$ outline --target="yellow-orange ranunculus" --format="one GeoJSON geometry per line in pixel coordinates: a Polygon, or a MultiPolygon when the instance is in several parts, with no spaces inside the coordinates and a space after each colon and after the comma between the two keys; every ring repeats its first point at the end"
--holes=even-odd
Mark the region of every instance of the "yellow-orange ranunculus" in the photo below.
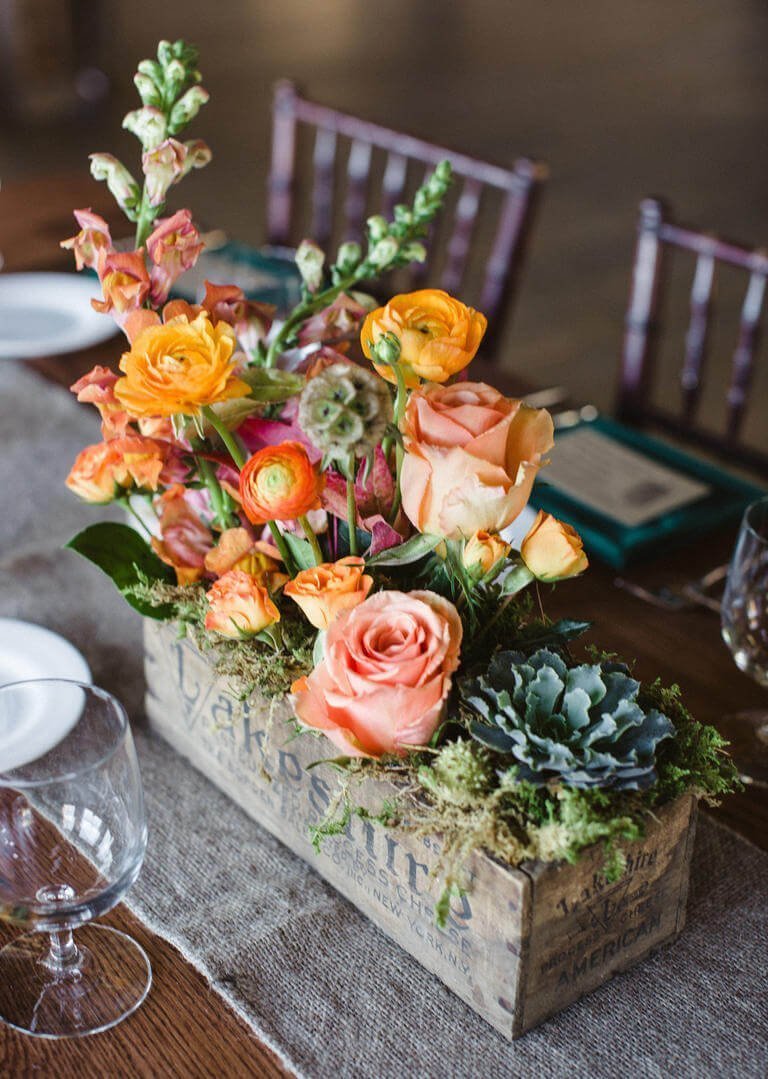
{"type": "Polygon", "coordinates": [[[112,501],[117,495],[125,474],[120,455],[115,449],[112,440],[85,447],[78,455],[66,480],[67,487],[76,495],[87,502],[101,504],[112,501]]]}
{"type": "Polygon", "coordinates": [[[534,523],[521,544],[521,556],[529,571],[538,579],[545,582],[555,582],[579,575],[588,568],[588,559],[584,552],[581,538],[571,526],[540,510],[534,523]]]}
{"type": "Polygon", "coordinates": [[[497,562],[506,557],[510,549],[510,544],[506,543],[499,535],[482,530],[478,530],[466,543],[463,552],[463,562],[467,569],[473,572],[478,576],[482,576],[490,571],[497,562]]]}
{"type": "Polygon", "coordinates": [[[240,475],[239,491],[243,509],[249,521],[255,525],[262,525],[272,521],[294,520],[320,507],[320,494],[323,484],[323,478],[312,464],[303,445],[297,442],[287,441],[274,446],[267,446],[253,455],[246,463],[240,475]]]}
{"type": "Polygon", "coordinates": [[[299,606],[310,623],[319,630],[327,630],[332,622],[341,611],[351,609],[364,601],[373,585],[373,578],[364,574],[365,564],[361,557],[349,556],[332,563],[326,563],[303,570],[285,586],[284,594],[291,597],[299,606]]]}
{"type": "Polygon", "coordinates": [[[123,354],[119,365],[124,377],[118,380],[114,388],[115,396],[133,417],[153,416],[198,415],[202,407],[232,398],[247,396],[251,391],[249,385],[237,377],[237,360],[233,358],[235,347],[235,334],[228,324],[221,322],[213,326],[206,314],[202,313],[191,320],[183,314],[165,324],[148,327],[136,337],[129,352],[123,354]]]}
{"type": "Polygon", "coordinates": [[[244,572],[255,579],[272,593],[276,591],[289,580],[288,576],[280,570],[280,556],[278,550],[270,544],[262,541],[255,541],[246,528],[238,527],[222,531],[217,545],[205,556],[205,569],[219,577],[234,569],[244,572]]]}
{"type": "Polygon", "coordinates": [[[487,384],[464,381],[445,386],[426,387],[411,393],[401,427],[406,451],[401,472],[402,503],[404,512],[419,531],[437,534],[449,539],[469,538],[479,530],[498,534],[516,518],[525,507],[544,454],[553,447],[553,422],[546,410],[527,407],[519,400],[509,399],[487,384]]]}
{"type": "Polygon", "coordinates": [[[280,620],[280,613],[270,597],[268,591],[251,576],[240,570],[229,570],[213,584],[207,594],[209,608],[205,620],[205,629],[236,640],[254,635],[280,620]]]}
{"type": "MultiPolygon", "coordinates": [[[[465,368],[475,356],[487,326],[487,320],[483,314],[465,305],[442,290],[424,289],[412,293],[397,295],[385,305],[368,314],[361,329],[361,345],[366,358],[373,359],[371,343],[375,344],[386,334],[393,334],[400,342],[400,362],[408,388],[417,388],[420,379],[441,384],[465,368]]],[[[373,362],[377,372],[388,381],[393,383],[397,380],[391,368],[373,362]]]]}

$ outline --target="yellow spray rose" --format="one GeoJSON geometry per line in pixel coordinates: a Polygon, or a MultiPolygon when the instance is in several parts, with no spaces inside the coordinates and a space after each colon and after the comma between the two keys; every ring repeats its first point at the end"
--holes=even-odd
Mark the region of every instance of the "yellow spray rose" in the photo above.
{"type": "Polygon", "coordinates": [[[188,315],[180,315],[163,325],[150,326],[137,335],[129,352],[123,354],[119,366],[124,375],[114,386],[115,397],[133,417],[183,415],[197,415],[202,407],[232,398],[248,396],[250,387],[236,375],[237,361],[232,358],[235,348],[235,333],[225,321],[213,325],[204,311],[190,321],[188,315]]]}
{"type": "MultiPolygon", "coordinates": [[[[466,367],[475,356],[487,326],[486,316],[455,299],[442,290],[426,289],[395,296],[388,304],[369,313],[362,327],[361,344],[366,358],[373,359],[371,343],[375,344],[386,334],[393,334],[400,343],[400,362],[408,388],[417,388],[421,379],[435,383],[443,383],[466,367]]],[[[374,363],[377,373],[393,384],[396,380],[392,368],[374,363]]]]}
{"type": "Polygon", "coordinates": [[[545,582],[555,582],[579,575],[588,568],[588,561],[581,538],[573,528],[540,509],[534,523],[521,544],[521,556],[529,571],[538,579],[545,582]]]}
{"type": "Polygon", "coordinates": [[[495,564],[509,553],[510,547],[499,535],[479,530],[465,544],[463,552],[463,563],[476,577],[481,577],[490,571],[495,564]]]}

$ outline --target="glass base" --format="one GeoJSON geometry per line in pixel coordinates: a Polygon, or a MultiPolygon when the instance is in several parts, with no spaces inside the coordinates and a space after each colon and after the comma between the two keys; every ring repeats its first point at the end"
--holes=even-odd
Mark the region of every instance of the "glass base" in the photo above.
{"type": "Polygon", "coordinates": [[[60,970],[49,963],[51,939],[47,933],[35,932],[19,937],[0,951],[0,1020],[20,1031],[34,1036],[51,1038],[76,1037],[100,1032],[117,1024],[135,1011],[144,1000],[150,988],[152,976],[149,960],[143,949],[127,935],[117,930],[97,925],[84,925],[73,934],[78,955],[75,962],[60,970]]]}
{"type": "Polygon", "coordinates": [[[768,787],[768,712],[762,710],[741,712],[724,716],[717,725],[720,732],[729,742],[728,750],[745,784],[768,787]]]}

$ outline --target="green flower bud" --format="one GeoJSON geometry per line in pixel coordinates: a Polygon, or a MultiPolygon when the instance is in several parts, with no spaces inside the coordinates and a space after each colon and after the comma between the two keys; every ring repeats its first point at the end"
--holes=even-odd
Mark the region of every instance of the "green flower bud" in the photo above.
{"type": "Polygon", "coordinates": [[[170,63],[173,58],[172,46],[170,42],[166,40],[162,40],[158,43],[157,52],[157,56],[160,63],[165,67],[170,63]]]}
{"type": "Polygon", "coordinates": [[[149,106],[127,113],[123,121],[123,127],[131,132],[139,138],[145,151],[153,149],[163,142],[166,136],[166,123],[164,115],[159,109],[149,106]]]}
{"type": "Polygon", "coordinates": [[[425,262],[427,255],[426,246],[422,243],[414,241],[406,244],[400,250],[400,254],[403,260],[410,262],[414,261],[419,262],[425,262]]]}
{"type": "Polygon", "coordinates": [[[376,343],[372,350],[375,354],[377,361],[386,365],[392,365],[398,362],[401,351],[401,345],[400,341],[394,333],[385,333],[376,343]]]}
{"type": "Polygon", "coordinates": [[[392,402],[386,384],[371,371],[348,362],[342,361],[331,365],[310,380],[302,393],[299,404],[298,419],[300,427],[326,457],[346,464],[350,456],[357,458],[364,457],[379,444],[392,417],[392,402]]]}
{"type": "Polygon", "coordinates": [[[129,171],[120,161],[111,154],[98,153],[90,155],[90,166],[92,177],[98,181],[105,181],[111,193],[122,210],[133,209],[139,197],[139,187],[129,171]]]}
{"type": "Polygon", "coordinates": [[[434,798],[466,809],[481,800],[490,790],[493,784],[494,776],[489,754],[483,748],[459,738],[454,742],[447,743],[440,751],[430,765],[420,766],[418,773],[419,782],[434,798]]]}
{"type": "Polygon", "coordinates": [[[396,223],[408,226],[413,223],[413,211],[406,205],[397,205],[394,209],[394,216],[396,223]]]}
{"type": "Polygon", "coordinates": [[[134,75],[134,83],[139,93],[142,103],[145,105],[157,107],[161,105],[161,95],[153,79],[139,71],[134,75]]]}
{"type": "Polygon", "coordinates": [[[375,215],[367,218],[367,226],[370,239],[374,243],[388,234],[389,224],[382,215],[375,215]]]}
{"type": "Polygon", "coordinates": [[[385,236],[375,244],[373,248],[369,251],[368,259],[375,268],[381,269],[389,265],[394,259],[398,253],[399,247],[398,241],[393,236],[385,236]]]}
{"type": "Polygon", "coordinates": [[[184,82],[186,78],[186,68],[182,61],[173,58],[165,67],[165,74],[166,82],[172,85],[181,86],[184,82]]]}
{"type": "Polygon", "coordinates": [[[192,121],[202,106],[208,102],[209,94],[203,87],[195,86],[186,91],[173,107],[170,114],[170,125],[173,133],[175,133],[192,121]]]}
{"type": "Polygon", "coordinates": [[[295,262],[304,283],[310,293],[314,293],[319,289],[323,279],[323,269],[325,258],[324,253],[320,247],[312,241],[305,239],[300,244],[294,257],[295,262]]]}
{"type": "Polygon", "coordinates": [[[353,242],[345,242],[339,248],[336,260],[336,267],[343,273],[347,273],[354,269],[360,262],[362,255],[360,244],[353,242]]]}

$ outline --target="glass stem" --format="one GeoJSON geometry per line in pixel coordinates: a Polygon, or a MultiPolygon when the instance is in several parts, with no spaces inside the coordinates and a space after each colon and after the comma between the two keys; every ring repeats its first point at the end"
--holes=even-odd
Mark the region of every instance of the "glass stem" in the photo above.
{"type": "Polygon", "coordinates": [[[72,931],[68,929],[59,931],[53,931],[49,933],[50,949],[45,961],[45,965],[54,972],[62,975],[78,968],[81,960],[81,955],[75,943],[72,931]]]}

